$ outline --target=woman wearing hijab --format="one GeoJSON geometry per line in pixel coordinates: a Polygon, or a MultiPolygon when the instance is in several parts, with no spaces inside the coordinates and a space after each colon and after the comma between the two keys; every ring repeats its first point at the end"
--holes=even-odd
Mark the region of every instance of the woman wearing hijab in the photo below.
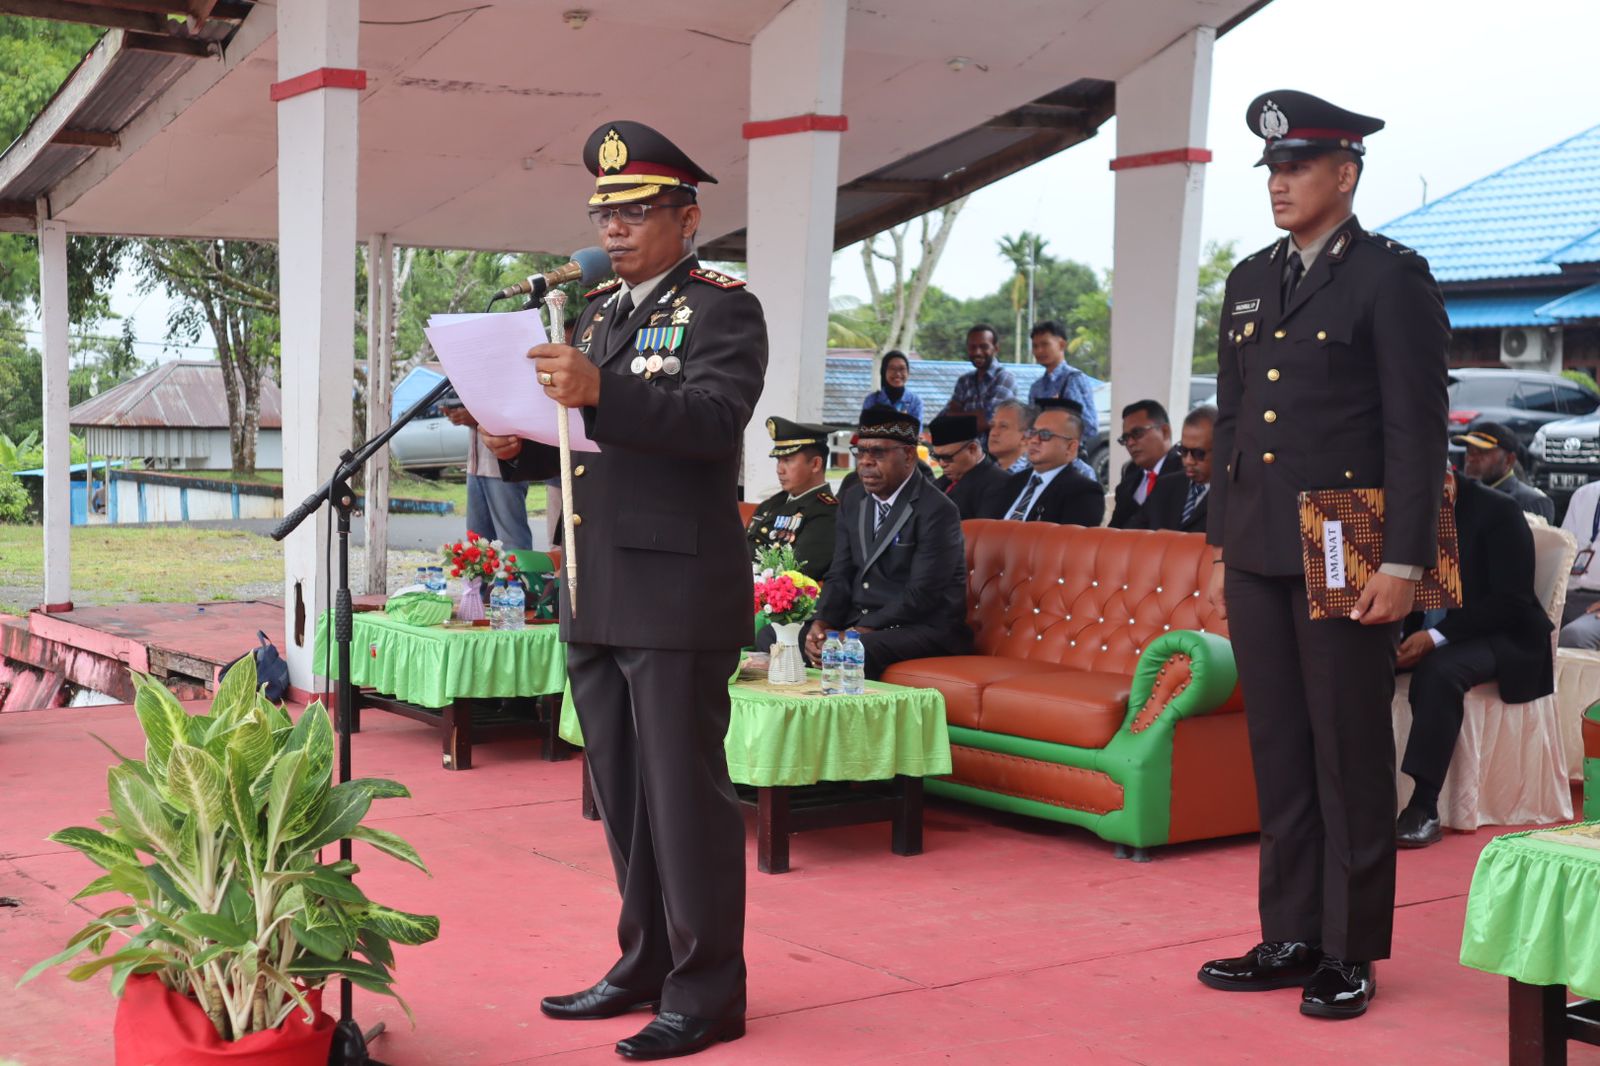
{"type": "Polygon", "coordinates": [[[923,409],[921,396],[905,387],[909,376],[909,360],[903,352],[891,349],[883,358],[880,373],[881,388],[866,397],[862,408],[863,412],[877,406],[887,406],[916,420],[920,434],[923,421],[923,409]]]}

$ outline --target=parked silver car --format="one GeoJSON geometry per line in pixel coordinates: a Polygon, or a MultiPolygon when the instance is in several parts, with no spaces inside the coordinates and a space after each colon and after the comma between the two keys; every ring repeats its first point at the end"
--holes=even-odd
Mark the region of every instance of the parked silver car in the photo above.
{"type": "Polygon", "coordinates": [[[1533,482],[1556,501],[1559,511],[1564,512],[1566,501],[1572,492],[1600,476],[1600,412],[1579,417],[1547,422],[1536,431],[1529,448],[1534,463],[1533,482]]]}
{"type": "MultiPolygon", "coordinates": [[[[448,467],[465,467],[474,432],[470,428],[449,423],[435,404],[405,426],[392,438],[389,445],[393,461],[405,469],[422,472],[435,471],[448,467]]],[[[395,386],[393,397],[393,416],[402,413],[421,398],[443,379],[443,375],[426,367],[417,367],[395,386]]]]}

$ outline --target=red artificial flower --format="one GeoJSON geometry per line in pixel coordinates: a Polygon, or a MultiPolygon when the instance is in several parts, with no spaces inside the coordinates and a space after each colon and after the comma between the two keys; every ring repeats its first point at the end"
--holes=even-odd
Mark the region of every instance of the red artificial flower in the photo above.
{"type": "Polygon", "coordinates": [[[470,561],[477,561],[481,555],[480,549],[475,546],[466,549],[465,556],[470,561]]]}
{"type": "Polygon", "coordinates": [[[452,577],[457,577],[459,578],[462,574],[462,570],[458,567],[452,569],[451,574],[452,577]]]}
{"type": "Polygon", "coordinates": [[[516,563],[516,558],[515,554],[508,554],[506,557],[506,561],[510,563],[516,563]]]}

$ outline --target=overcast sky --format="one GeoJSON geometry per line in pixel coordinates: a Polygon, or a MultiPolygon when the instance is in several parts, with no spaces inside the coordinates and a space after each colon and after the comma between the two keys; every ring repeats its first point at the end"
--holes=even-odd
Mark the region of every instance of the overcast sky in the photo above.
{"type": "MultiPolygon", "coordinates": [[[[1251,167],[1262,143],[1244,125],[1244,108],[1259,92],[1286,87],[1309,91],[1355,111],[1385,118],[1388,127],[1368,140],[1367,164],[1356,206],[1364,224],[1373,229],[1422,204],[1424,178],[1432,199],[1600,123],[1600,89],[1596,89],[1596,42],[1600,42],[1600,0],[1276,0],[1216,43],[1207,145],[1216,157],[1205,169],[1203,239],[1236,241],[1241,255],[1275,240],[1265,193],[1265,171],[1251,167]]],[[[974,194],[959,219],[934,280],[958,298],[993,292],[1009,275],[1009,267],[996,253],[997,238],[1029,228],[1046,236],[1049,253],[1104,268],[1112,264],[1114,119],[1093,139],[974,194]]],[[[114,310],[134,317],[141,358],[161,357],[167,304],[159,293],[143,299],[120,284],[114,310]]],[[[833,295],[867,295],[857,248],[835,256],[833,295]]]]}
{"type": "MultiPolygon", "coordinates": [[[[1373,229],[1422,204],[1424,178],[1430,200],[1600,123],[1599,0],[1275,0],[1215,44],[1207,146],[1215,155],[1205,174],[1202,240],[1236,241],[1241,256],[1276,239],[1265,192],[1265,169],[1252,168],[1262,143],[1244,124],[1245,107],[1260,92],[1288,87],[1314,93],[1348,109],[1386,119],[1387,128],[1370,137],[1356,208],[1364,225],[1373,229]]],[[[962,299],[993,292],[1011,273],[995,250],[998,237],[1031,228],[1048,239],[1047,253],[1104,268],[1112,266],[1114,119],[1096,137],[974,194],[960,216],[933,281],[962,299]]],[[[839,252],[834,261],[833,295],[867,296],[858,247],[839,252]]]]}

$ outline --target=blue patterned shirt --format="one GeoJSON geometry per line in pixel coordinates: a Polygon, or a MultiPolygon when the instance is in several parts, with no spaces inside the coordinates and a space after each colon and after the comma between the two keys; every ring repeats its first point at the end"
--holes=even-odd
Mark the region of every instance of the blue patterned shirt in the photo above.
{"type": "Polygon", "coordinates": [[[961,376],[957,381],[945,410],[947,412],[982,412],[986,418],[992,418],[997,403],[1016,398],[1016,386],[1014,377],[1009,371],[992,364],[983,374],[975,370],[961,376]]]}
{"type": "Polygon", "coordinates": [[[1056,398],[1076,401],[1082,408],[1083,434],[1086,440],[1098,432],[1098,415],[1094,398],[1092,381],[1087,374],[1071,366],[1064,359],[1060,364],[1034,381],[1029,390],[1029,403],[1035,405],[1043,398],[1056,398]]]}

